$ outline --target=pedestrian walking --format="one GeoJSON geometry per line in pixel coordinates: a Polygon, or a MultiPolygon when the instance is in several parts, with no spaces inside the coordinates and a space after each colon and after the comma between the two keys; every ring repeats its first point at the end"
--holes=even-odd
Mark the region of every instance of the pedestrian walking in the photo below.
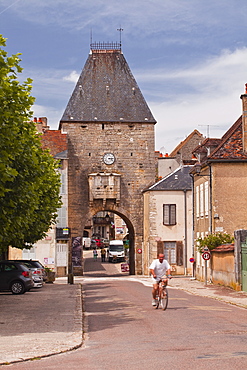
{"type": "Polygon", "coordinates": [[[104,247],[101,249],[101,262],[105,262],[106,251],[104,247]]]}
{"type": "Polygon", "coordinates": [[[97,261],[98,254],[97,251],[96,247],[93,251],[94,262],[95,261],[97,261]]]}

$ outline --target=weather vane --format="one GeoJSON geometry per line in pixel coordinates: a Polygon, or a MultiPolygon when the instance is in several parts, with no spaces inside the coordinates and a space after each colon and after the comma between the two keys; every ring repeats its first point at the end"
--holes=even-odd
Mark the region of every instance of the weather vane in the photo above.
{"type": "Polygon", "coordinates": [[[120,24],[120,28],[119,28],[116,30],[120,32],[120,47],[121,45],[121,34],[123,30],[121,27],[121,26],[120,24]]]}

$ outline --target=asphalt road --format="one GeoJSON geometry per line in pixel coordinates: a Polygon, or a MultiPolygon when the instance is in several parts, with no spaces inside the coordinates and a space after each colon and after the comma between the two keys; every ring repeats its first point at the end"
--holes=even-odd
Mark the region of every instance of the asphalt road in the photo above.
{"type": "Polygon", "coordinates": [[[80,348],[70,352],[33,361],[9,365],[13,369],[47,369],[126,370],[166,369],[214,369],[220,370],[228,367],[232,369],[247,369],[247,320],[246,309],[237,307],[208,298],[194,295],[169,287],[169,302],[167,311],[155,310],[151,305],[151,288],[143,283],[126,279],[121,275],[113,264],[95,262],[88,257],[85,267],[86,271],[82,286],[84,299],[84,345],[80,348]]]}

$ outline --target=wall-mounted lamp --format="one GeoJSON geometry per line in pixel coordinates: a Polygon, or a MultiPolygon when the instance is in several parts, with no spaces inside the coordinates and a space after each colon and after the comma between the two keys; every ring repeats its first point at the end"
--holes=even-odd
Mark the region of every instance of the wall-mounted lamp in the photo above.
{"type": "Polygon", "coordinates": [[[107,213],[105,217],[105,221],[108,223],[110,221],[110,217],[108,213],[107,213]]]}
{"type": "Polygon", "coordinates": [[[199,174],[201,173],[202,165],[199,163],[197,163],[194,165],[195,173],[197,176],[203,176],[201,177],[209,176],[210,178],[210,174],[199,174]]]}

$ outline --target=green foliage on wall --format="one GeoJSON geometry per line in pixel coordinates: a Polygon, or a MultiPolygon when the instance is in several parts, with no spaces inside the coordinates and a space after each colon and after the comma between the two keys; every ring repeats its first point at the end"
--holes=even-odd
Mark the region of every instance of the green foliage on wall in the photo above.
{"type": "Polygon", "coordinates": [[[230,244],[233,242],[234,238],[232,235],[225,233],[214,233],[216,234],[211,234],[203,238],[199,238],[195,241],[198,243],[197,248],[200,253],[202,253],[204,248],[207,247],[211,250],[215,248],[220,245],[225,244],[230,244]]]}

